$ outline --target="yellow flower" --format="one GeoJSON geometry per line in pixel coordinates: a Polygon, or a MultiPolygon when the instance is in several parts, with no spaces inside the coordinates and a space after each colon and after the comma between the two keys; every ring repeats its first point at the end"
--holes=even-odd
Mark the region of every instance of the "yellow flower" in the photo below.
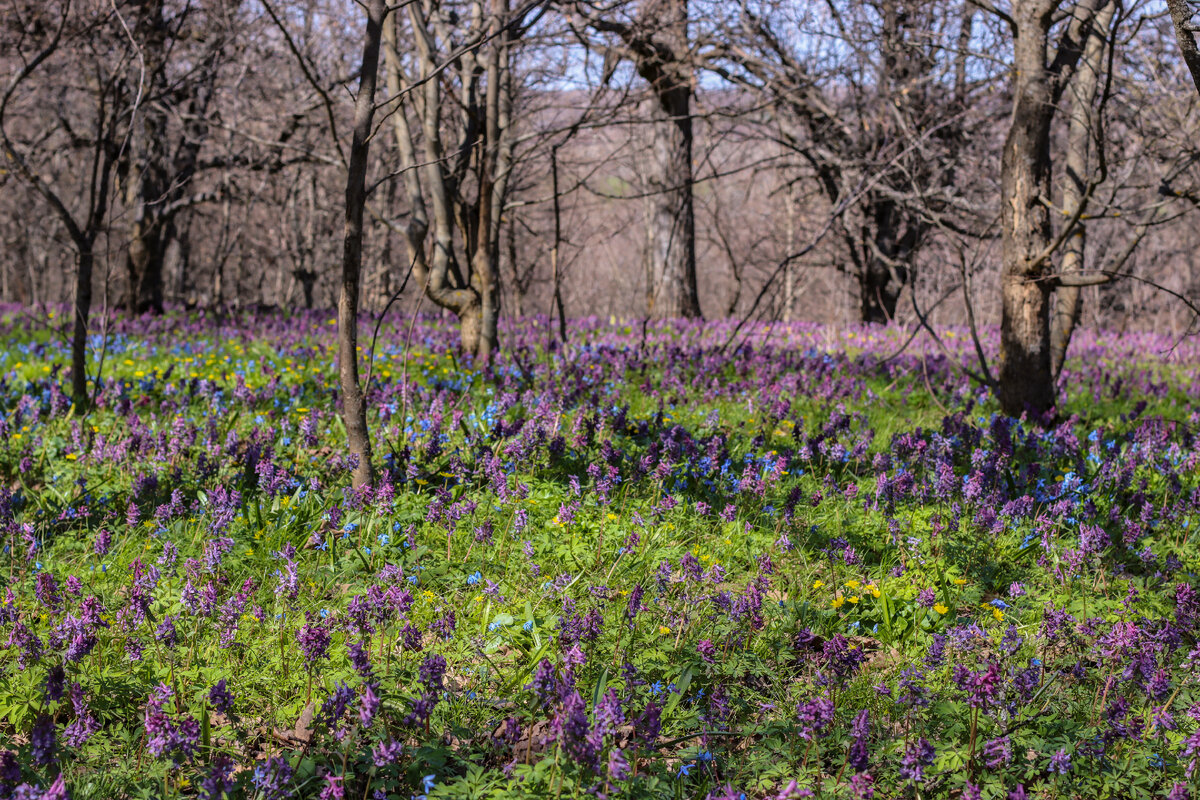
{"type": "Polygon", "coordinates": [[[76,460],[78,458],[77,454],[73,453],[69,453],[65,455],[65,459],[72,461],[76,460]]]}
{"type": "Polygon", "coordinates": [[[840,609],[845,602],[845,598],[840,594],[832,601],[832,606],[836,609],[840,609]]]}
{"type": "Polygon", "coordinates": [[[660,635],[669,635],[671,632],[671,627],[665,626],[660,626],[659,631],[660,635]]]}
{"type": "Polygon", "coordinates": [[[849,596],[848,601],[852,604],[857,604],[859,601],[859,597],[857,596],[849,596]]]}
{"type": "Polygon", "coordinates": [[[993,617],[998,621],[1003,621],[1005,614],[998,608],[993,608],[992,611],[993,617]]]}
{"type": "Polygon", "coordinates": [[[881,595],[881,591],[873,584],[869,584],[864,587],[864,591],[868,593],[875,598],[879,598],[881,595]]]}
{"type": "Polygon", "coordinates": [[[958,578],[954,578],[951,582],[956,585],[961,586],[967,583],[966,579],[958,578]]]}
{"type": "Polygon", "coordinates": [[[825,585],[823,581],[817,580],[812,585],[812,589],[820,589],[825,585]]]}
{"type": "Polygon", "coordinates": [[[948,608],[942,603],[938,603],[933,606],[933,609],[939,614],[945,614],[948,612],[948,608]]]}
{"type": "Polygon", "coordinates": [[[861,584],[856,580],[850,580],[852,581],[847,581],[844,585],[849,588],[853,589],[857,589],[861,584]]]}

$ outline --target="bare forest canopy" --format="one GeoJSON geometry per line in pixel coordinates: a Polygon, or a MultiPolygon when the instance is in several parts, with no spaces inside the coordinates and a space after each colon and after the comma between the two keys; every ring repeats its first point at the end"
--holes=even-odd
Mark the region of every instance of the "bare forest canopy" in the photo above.
{"type": "MultiPolygon", "coordinates": [[[[0,23],[0,204],[0,300],[74,309],[76,398],[85,395],[89,313],[160,313],[165,306],[337,308],[351,355],[358,312],[436,310],[461,323],[463,350],[485,361],[497,346],[499,317],[724,318],[1000,327],[999,353],[971,368],[1011,412],[1048,409],[1072,332],[1078,325],[1193,333],[1200,286],[1200,108],[1197,4],[1188,0],[879,0],[815,3],[798,0],[426,0],[345,2],[269,0],[11,0],[0,23]]],[[[354,399],[358,367],[343,360],[345,398],[354,399]]]]}

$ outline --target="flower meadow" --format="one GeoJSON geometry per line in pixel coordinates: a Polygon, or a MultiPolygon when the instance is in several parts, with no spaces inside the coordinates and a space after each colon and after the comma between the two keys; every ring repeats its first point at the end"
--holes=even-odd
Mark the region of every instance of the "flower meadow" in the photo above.
{"type": "Polygon", "coordinates": [[[1062,404],[1056,420],[1008,419],[954,364],[975,358],[964,331],[944,330],[942,347],[891,329],[750,325],[731,341],[732,323],[573,322],[565,345],[549,339],[544,319],[505,329],[506,351],[483,371],[455,358],[456,332],[436,318],[387,318],[362,344],[379,481],[352,491],[337,400],[333,327],[326,316],[170,314],[162,319],[109,320],[91,348],[101,385],[86,416],[62,393],[66,343],[61,329],[8,308],[0,364],[0,532],[0,798],[706,798],[1195,798],[1200,770],[1200,601],[1194,533],[1200,522],[1200,345],[1143,334],[1081,334],[1062,378],[1062,404]]]}

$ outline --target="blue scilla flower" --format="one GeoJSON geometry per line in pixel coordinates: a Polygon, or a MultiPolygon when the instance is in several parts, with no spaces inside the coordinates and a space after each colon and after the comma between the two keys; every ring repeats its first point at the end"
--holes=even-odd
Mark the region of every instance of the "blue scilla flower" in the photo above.
{"type": "Polygon", "coordinates": [[[482,579],[482,575],[479,571],[475,571],[475,572],[468,576],[466,580],[468,585],[475,585],[479,583],[482,579]]]}
{"type": "Polygon", "coordinates": [[[534,625],[533,620],[527,620],[523,625],[523,630],[527,631],[531,631],[534,625]]]}
{"type": "Polygon", "coordinates": [[[990,606],[991,605],[996,608],[1001,610],[1009,608],[1009,605],[1001,599],[997,598],[990,602],[990,606]]]}

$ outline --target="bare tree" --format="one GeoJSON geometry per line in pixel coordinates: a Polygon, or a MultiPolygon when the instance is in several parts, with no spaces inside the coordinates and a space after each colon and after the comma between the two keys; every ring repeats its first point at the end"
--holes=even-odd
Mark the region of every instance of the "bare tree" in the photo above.
{"type": "Polygon", "coordinates": [[[1081,58],[1103,0],[1083,0],[1065,5],[1059,0],[1018,0],[1004,17],[1013,34],[1013,112],[1001,159],[1001,220],[1002,242],[1001,290],[1002,313],[997,395],[1004,412],[1015,416],[1030,411],[1040,415],[1055,406],[1055,386],[1051,352],[1050,318],[1051,298],[1054,289],[1052,257],[1072,231],[1084,209],[1083,202],[1055,236],[1048,198],[1052,197],[1051,126],[1065,90],[1081,58]],[[1060,12],[1064,18],[1055,42],[1051,35],[1060,12]]]}
{"type": "Polygon", "coordinates": [[[350,452],[358,459],[352,476],[355,487],[372,484],[374,480],[371,440],[366,418],[366,404],[359,378],[357,337],[364,212],[366,201],[366,172],[375,106],[375,97],[381,40],[388,13],[386,0],[367,0],[367,18],[349,153],[345,199],[345,223],[341,289],[338,304],[338,358],[344,418],[350,452]]]}
{"type": "Polygon", "coordinates": [[[72,393],[77,408],[82,411],[88,404],[87,341],[97,240],[106,230],[114,171],[124,133],[136,102],[123,91],[133,58],[116,29],[115,10],[74,9],[68,0],[57,7],[57,20],[49,13],[52,7],[39,4],[16,8],[18,33],[14,48],[19,53],[27,46],[35,51],[31,56],[22,55],[22,66],[12,76],[0,100],[0,134],[6,158],[15,165],[18,175],[48,204],[72,243],[76,261],[72,345],[72,393]],[[65,152],[81,154],[78,159],[69,158],[70,168],[81,179],[59,182],[50,177],[56,142],[42,131],[25,127],[25,135],[10,130],[9,111],[28,81],[40,70],[53,73],[30,100],[35,104],[57,94],[60,99],[69,97],[70,105],[59,107],[55,126],[66,141],[65,152]],[[80,93],[70,74],[83,62],[90,77],[80,93]],[[73,197],[64,193],[67,185],[76,189],[73,197]]]}
{"type": "Polygon", "coordinates": [[[884,324],[895,318],[900,295],[911,282],[921,248],[935,229],[935,220],[961,228],[967,215],[957,182],[975,128],[986,118],[981,112],[968,118],[972,96],[987,80],[970,76],[965,68],[973,17],[971,7],[961,2],[913,4],[882,0],[860,3],[829,3],[822,10],[769,1],[740,4],[739,13],[725,18],[718,42],[704,64],[735,84],[750,89],[776,112],[763,128],[764,134],[778,141],[792,157],[791,175],[805,165],[830,206],[837,206],[871,175],[881,175],[836,225],[845,270],[857,284],[860,320],[884,324]],[[826,53],[825,38],[795,34],[811,25],[830,30],[838,44],[826,53]]]}
{"type": "Polygon", "coordinates": [[[138,49],[141,69],[137,88],[144,95],[123,162],[124,201],[129,213],[125,307],[133,313],[162,312],[164,300],[164,270],[169,250],[184,239],[180,216],[195,204],[215,199],[215,192],[195,191],[193,183],[208,134],[216,84],[234,28],[239,0],[224,0],[202,10],[189,6],[174,10],[163,0],[133,4],[130,35],[138,49]],[[191,41],[203,42],[197,50],[185,46],[191,41]]]}
{"type": "Polygon", "coordinates": [[[412,49],[403,53],[399,46],[401,25],[399,16],[388,26],[386,48],[389,111],[409,204],[405,235],[415,278],[431,301],[455,314],[460,319],[462,351],[485,364],[497,348],[501,225],[513,163],[512,74],[513,43],[527,31],[544,2],[531,2],[511,11],[507,0],[472,0],[461,5],[432,1],[407,4],[407,20],[412,49]],[[426,254],[425,241],[432,223],[433,252],[426,254]],[[455,140],[451,150],[444,143],[448,134],[455,140]],[[418,123],[420,138],[415,135],[410,118],[418,123]]]}
{"type": "Polygon", "coordinates": [[[689,36],[689,0],[642,0],[631,15],[627,4],[575,3],[575,9],[586,26],[609,37],[604,47],[606,80],[611,76],[619,58],[628,58],[649,86],[655,101],[652,151],[654,168],[648,176],[649,191],[647,313],[657,318],[701,317],[697,285],[693,163],[694,135],[692,106],[695,92],[695,50],[689,36]]]}

